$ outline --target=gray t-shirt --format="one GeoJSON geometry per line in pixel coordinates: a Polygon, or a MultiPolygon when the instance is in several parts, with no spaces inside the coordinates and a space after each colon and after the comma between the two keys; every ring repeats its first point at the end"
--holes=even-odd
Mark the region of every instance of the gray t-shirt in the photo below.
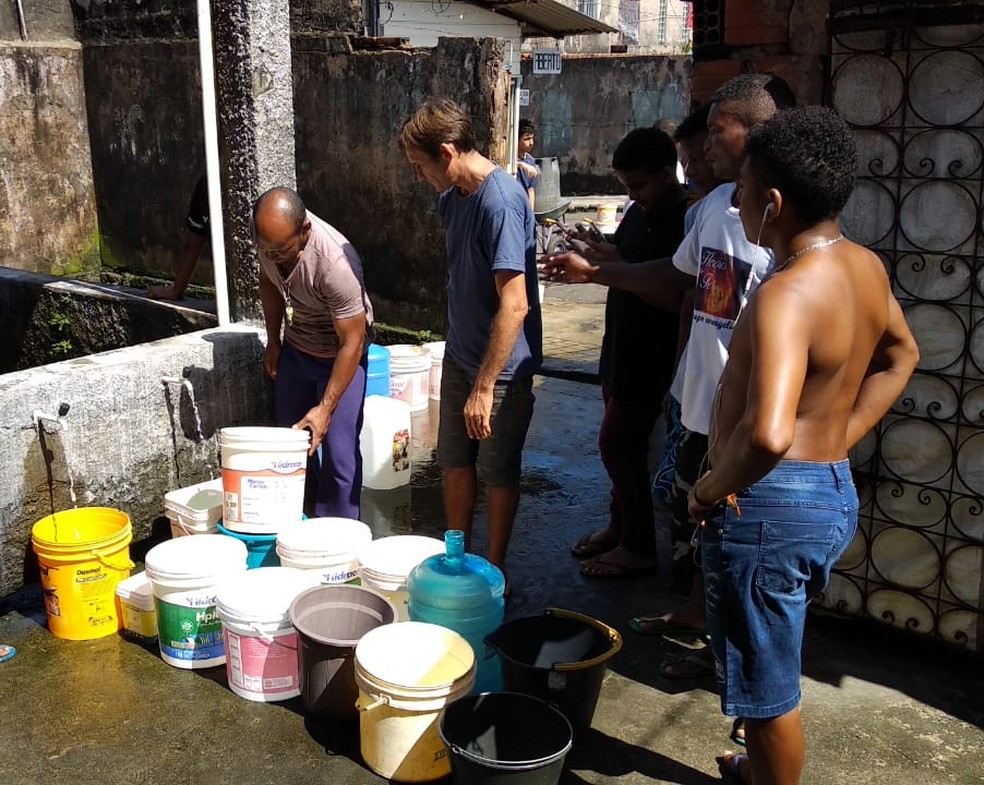
{"type": "Polygon", "coordinates": [[[333,321],[366,314],[367,337],[371,339],[373,318],[371,305],[365,290],[361,259],[351,243],[339,232],[309,211],[307,217],[311,222],[311,234],[296,266],[285,279],[279,267],[262,252],[258,254],[261,268],[279,290],[286,304],[292,308],[291,320],[285,325],[284,340],[296,349],[316,357],[335,358],[339,344],[333,321]]]}

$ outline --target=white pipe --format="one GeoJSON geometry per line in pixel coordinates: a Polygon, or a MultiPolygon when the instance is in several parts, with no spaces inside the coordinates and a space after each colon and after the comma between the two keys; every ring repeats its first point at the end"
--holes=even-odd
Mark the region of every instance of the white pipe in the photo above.
{"type": "Polygon", "coordinates": [[[217,126],[217,110],[214,75],[214,62],[210,0],[197,0],[199,49],[202,90],[202,103],[208,189],[209,221],[218,322],[220,327],[230,324],[230,313],[223,226],[217,126]]]}

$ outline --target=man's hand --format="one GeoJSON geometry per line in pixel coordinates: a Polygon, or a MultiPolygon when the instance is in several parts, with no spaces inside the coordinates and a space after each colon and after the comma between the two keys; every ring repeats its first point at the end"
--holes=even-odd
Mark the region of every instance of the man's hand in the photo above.
{"type": "Polygon", "coordinates": [[[479,440],[488,439],[492,435],[491,424],[491,414],[493,399],[493,390],[490,388],[486,390],[481,390],[475,387],[471,392],[463,410],[466,428],[469,438],[479,440]]]}
{"type": "Polygon", "coordinates": [[[266,373],[270,378],[275,380],[277,375],[277,370],[281,348],[279,341],[268,336],[268,341],[264,356],[264,368],[266,373]]]}
{"type": "Polygon", "coordinates": [[[585,258],[594,263],[606,263],[623,261],[616,245],[603,241],[597,241],[590,239],[584,240],[586,248],[583,254],[585,258]]]}
{"type": "Polygon", "coordinates": [[[707,514],[717,506],[716,500],[710,500],[702,498],[698,499],[698,487],[702,481],[708,477],[709,472],[703,475],[691,488],[688,494],[688,512],[695,522],[700,526],[704,526],[707,514]]]}
{"type": "Polygon", "coordinates": [[[537,178],[539,175],[539,171],[537,167],[533,166],[521,161],[517,161],[517,166],[518,170],[523,170],[531,178],[537,178]]]}
{"type": "Polygon", "coordinates": [[[574,283],[592,283],[595,274],[599,268],[577,253],[567,252],[543,257],[542,275],[548,281],[574,283]]]}
{"type": "Polygon", "coordinates": [[[323,402],[309,410],[303,418],[291,427],[296,430],[308,428],[311,432],[311,440],[308,455],[313,456],[327,433],[331,420],[331,412],[329,406],[323,402]]]}

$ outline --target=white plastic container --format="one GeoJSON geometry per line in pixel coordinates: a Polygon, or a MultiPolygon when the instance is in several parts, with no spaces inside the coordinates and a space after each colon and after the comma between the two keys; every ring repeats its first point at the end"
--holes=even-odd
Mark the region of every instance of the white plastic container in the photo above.
{"type": "Polygon", "coordinates": [[[366,633],[355,648],[355,680],[359,690],[358,706],[360,714],[360,749],[366,764],[381,777],[401,782],[424,782],[438,779],[452,773],[447,749],[438,732],[438,719],[444,707],[469,693],[475,681],[475,658],[472,648],[462,636],[441,626],[418,622],[406,622],[381,626],[366,633]]]}
{"type": "Polygon", "coordinates": [[[409,620],[407,583],[410,572],[421,562],[431,556],[445,553],[445,544],[440,539],[415,535],[396,535],[377,539],[367,544],[359,553],[359,576],[363,586],[376,591],[391,601],[396,606],[400,622],[409,620]]]}
{"type": "Polygon", "coordinates": [[[365,399],[363,424],[360,436],[360,445],[363,462],[363,486],[377,490],[389,490],[409,483],[411,474],[411,418],[410,407],[405,401],[379,396],[370,396],[365,399]]]}
{"type": "Polygon", "coordinates": [[[192,534],[215,533],[222,514],[223,490],[223,482],[221,477],[165,493],[164,513],[171,523],[172,538],[192,534]]]}
{"type": "Polygon", "coordinates": [[[441,341],[437,342],[431,342],[424,345],[430,351],[431,359],[431,365],[429,373],[429,398],[433,400],[440,400],[440,394],[442,374],[442,368],[446,342],[441,341]]]}
{"type": "Polygon", "coordinates": [[[252,534],[275,534],[284,522],[300,520],[303,513],[305,479],[310,433],[306,430],[271,427],[236,427],[221,429],[219,436],[222,467],[223,501],[222,523],[226,529],[252,534]]]}
{"type": "Polygon", "coordinates": [[[314,572],[318,582],[325,584],[340,584],[353,581],[358,578],[359,551],[372,540],[371,528],[361,521],[343,518],[325,517],[291,524],[281,529],[277,536],[276,549],[282,566],[314,572]]]}
{"type": "Polygon", "coordinates": [[[247,570],[247,547],[241,540],[220,534],[204,534],[192,537],[183,537],[166,541],[151,548],[146,557],[146,574],[152,585],[158,624],[158,635],[162,659],[169,664],[182,669],[200,669],[224,664],[225,660],[221,623],[216,610],[216,592],[219,584],[247,570]]]}
{"type": "Polygon", "coordinates": [[[312,573],[285,567],[260,567],[222,582],[217,589],[216,606],[222,625],[228,684],[232,692],[245,699],[261,702],[285,700],[300,695],[300,684],[297,634],[289,619],[289,608],[295,597],[318,582],[312,573]]]}
{"type": "Polygon", "coordinates": [[[427,408],[428,402],[431,361],[430,351],[424,346],[406,345],[393,345],[388,347],[390,354],[390,397],[404,401],[410,406],[411,411],[418,411],[427,408]]]}
{"type": "Polygon", "coordinates": [[[141,572],[119,582],[116,588],[116,595],[119,601],[124,634],[140,642],[150,642],[157,638],[158,631],[152,586],[145,572],[141,572]]]}

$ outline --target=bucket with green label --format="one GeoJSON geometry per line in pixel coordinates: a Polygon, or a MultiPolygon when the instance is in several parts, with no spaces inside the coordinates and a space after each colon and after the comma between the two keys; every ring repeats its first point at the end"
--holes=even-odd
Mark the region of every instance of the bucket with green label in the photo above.
{"type": "Polygon", "coordinates": [[[173,666],[186,669],[207,668],[225,664],[222,625],[216,607],[217,586],[225,580],[247,570],[247,547],[241,540],[217,534],[204,534],[199,536],[173,539],[153,547],[146,555],[146,573],[151,583],[157,617],[159,642],[162,659],[173,666]]]}

